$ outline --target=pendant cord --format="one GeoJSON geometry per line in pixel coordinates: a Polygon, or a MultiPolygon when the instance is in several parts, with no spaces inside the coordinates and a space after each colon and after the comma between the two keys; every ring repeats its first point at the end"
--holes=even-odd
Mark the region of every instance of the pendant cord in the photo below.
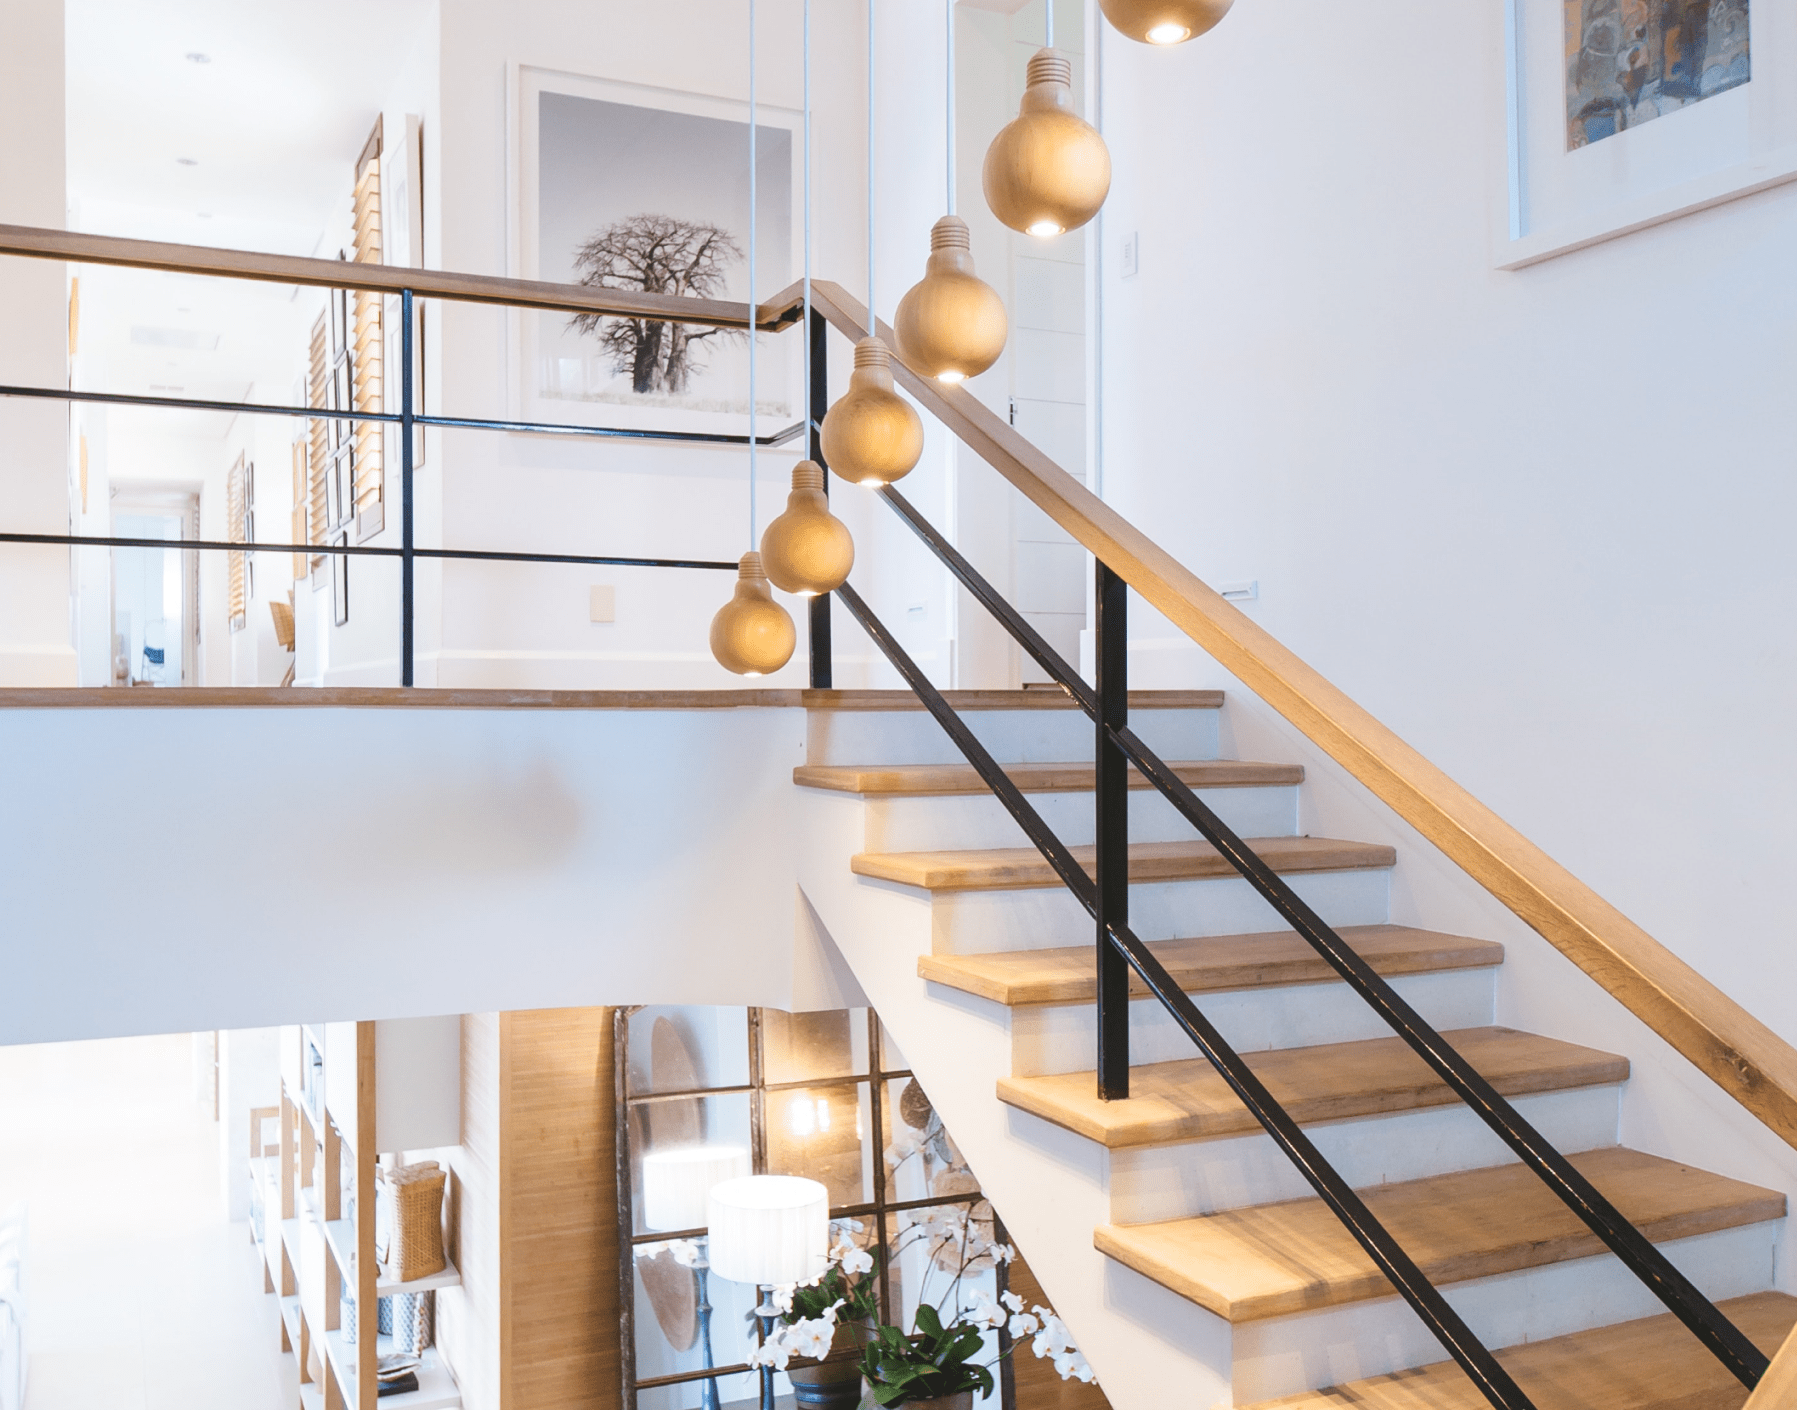
{"type": "Polygon", "coordinates": [[[1054,0],[1044,0],[1045,8],[1045,47],[1053,50],[1055,37],[1054,26],[1054,0]]]}
{"type": "Polygon", "coordinates": [[[810,423],[810,392],[812,372],[812,340],[811,325],[812,303],[812,111],[811,84],[811,0],[803,0],[802,13],[803,163],[803,229],[804,381],[808,429],[807,448],[810,444],[809,432],[819,429],[810,423]]]}
{"type": "Polygon", "coordinates": [[[946,24],[946,97],[945,114],[946,136],[946,178],[947,190],[946,213],[953,216],[956,212],[956,163],[955,140],[956,118],[954,0],[945,0],[946,24]]]}
{"type": "Polygon", "coordinates": [[[867,0],[866,12],[867,40],[867,251],[868,281],[867,336],[877,336],[877,315],[875,311],[875,202],[874,182],[875,162],[875,0],[867,0]]]}
{"type": "Polygon", "coordinates": [[[749,212],[748,250],[749,362],[748,376],[749,406],[749,550],[757,550],[756,528],[757,524],[756,481],[758,441],[757,411],[757,370],[758,308],[756,304],[757,211],[757,146],[756,133],[757,111],[756,62],[756,0],[749,0],[749,179],[748,190],[749,212]]]}

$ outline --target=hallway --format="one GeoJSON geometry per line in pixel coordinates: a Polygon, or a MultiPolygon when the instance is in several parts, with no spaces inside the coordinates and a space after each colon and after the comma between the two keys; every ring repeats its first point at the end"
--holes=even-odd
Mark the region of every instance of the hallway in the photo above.
{"type": "Polygon", "coordinates": [[[0,1210],[22,1200],[29,1205],[27,1344],[31,1356],[25,1410],[273,1410],[296,1399],[291,1360],[278,1355],[278,1315],[274,1299],[265,1298],[247,1225],[226,1223],[219,1183],[218,1127],[195,1100],[191,1038],[181,1035],[0,1048],[0,1210]]]}

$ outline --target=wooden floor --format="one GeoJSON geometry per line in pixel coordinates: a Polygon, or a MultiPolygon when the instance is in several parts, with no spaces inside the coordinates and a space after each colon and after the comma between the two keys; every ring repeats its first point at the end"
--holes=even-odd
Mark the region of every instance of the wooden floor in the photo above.
{"type": "MultiPolygon", "coordinates": [[[[1742,1410],[1748,1391],[1684,1328],[1669,1314],[1499,1350],[1498,1358],[1539,1410],[1742,1410]]],[[[1490,1405],[1455,1363],[1443,1363],[1261,1403],[1248,1410],[1487,1410],[1490,1405]]],[[[1724,1301],[1720,1308],[1769,1356],[1797,1322],[1797,1299],[1774,1291],[1724,1301]]]]}
{"type": "MultiPolygon", "coordinates": [[[[1240,1134],[1261,1128],[1207,1059],[1197,1058],[1131,1067],[1129,1099],[1104,1102],[1097,1097],[1094,1071],[1000,1080],[999,1099],[1113,1149],[1240,1134]]],[[[1296,1121],[1330,1121],[1457,1102],[1458,1098],[1402,1039],[1395,1037],[1243,1054],[1250,1067],[1296,1121]]],[[[1445,1036],[1501,1094],[1510,1096],[1624,1081],[1630,1072],[1627,1059],[1538,1035],[1497,1027],[1452,1031],[1445,1036]]]]}
{"type": "MultiPolygon", "coordinates": [[[[1184,992],[1195,993],[1327,982],[1339,977],[1309,943],[1290,930],[1147,942],[1149,948],[1184,992]]],[[[919,977],[1007,1005],[1090,1002],[1096,998],[1095,957],[1092,945],[968,955],[924,955],[918,962],[919,977]]],[[[1342,926],[1337,933],[1381,975],[1389,976],[1457,969],[1494,967],[1503,963],[1504,947],[1498,943],[1395,925],[1342,926]]],[[[1131,995],[1147,996],[1147,985],[1131,971],[1131,995]]]]}
{"type": "MultiPolygon", "coordinates": [[[[1233,1322],[1247,1321],[1394,1294],[1389,1283],[1327,1205],[1312,1198],[1147,1225],[1103,1226],[1094,1235],[1098,1249],[1233,1322]]],[[[1532,1171],[1510,1164],[1361,1189],[1368,1206],[1435,1286],[1600,1254],[1605,1247],[1532,1171]]],[[[1647,1238],[1662,1242],[1783,1217],[1784,1194],[1625,1148],[1613,1147],[1568,1157],[1647,1238]]]]}
{"type": "MultiPolygon", "coordinates": [[[[850,863],[855,874],[940,891],[1009,889],[1060,886],[1058,876],[1039,851],[1028,848],[857,854],[850,863]]],[[[1387,845],[1304,837],[1244,838],[1251,849],[1279,873],[1292,873],[1383,868],[1395,865],[1395,849],[1387,845]]],[[[1207,841],[1136,843],[1129,847],[1129,878],[1132,883],[1237,876],[1235,869],[1207,841]]],[[[1088,845],[1068,849],[1090,876],[1095,868],[1095,847],[1088,845]]]]}

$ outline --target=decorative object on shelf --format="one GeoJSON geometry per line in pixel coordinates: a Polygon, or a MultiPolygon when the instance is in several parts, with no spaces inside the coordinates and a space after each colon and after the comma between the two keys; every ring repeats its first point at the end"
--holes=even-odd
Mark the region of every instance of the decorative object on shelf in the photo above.
{"type": "MultiPolygon", "coordinates": [[[[782,1311],[772,1301],[772,1289],[780,1285],[810,1283],[826,1273],[829,1247],[828,1190],[821,1183],[800,1177],[779,1175],[751,1175],[714,1185],[708,1198],[708,1241],[712,1267],[722,1278],[768,1290],[767,1299],[754,1310],[761,1323],[764,1344],[773,1334],[773,1321],[782,1311]]],[[[760,1365],[761,1410],[774,1410],[773,1367],[765,1361],[760,1365]]]]}
{"type": "Polygon", "coordinates": [[[1174,45],[1203,34],[1215,26],[1230,10],[1233,0],[1100,0],[1100,7],[1105,17],[1118,32],[1140,42],[1161,46],[1174,45]]]}
{"type": "Polygon", "coordinates": [[[951,385],[988,370],[1002,353],[1008,334],[1008,318],[998,293],[975,275],[968,226],[956,215],[955,106],[955,0],[945,0],[946,25],[945,52],[946,213],[932,228],[930,254],[923,279],[905,294],[896,311],[894,327],[900,353],[914,370],[951,385]]]}
{"type": "Polygon", "coordinates": [[[750,1357],[750,1364],[787,1372],[799,1410],[855,1410],[861,1399],[861,1356],[878,1318],[878,1293],[875,1256],[857,1245],[845,1230],[840,1230],[822,1277],[812,1284],[775,1287],[770,1300],[779,1311],[773,1331],[750,1357]]]}
{"type": "Polygon", "coordinates": [[[422,1363],[419,1355],[411,1353],[393,1353],[378,1357],[376,1372],[378,1382],[377,1395],[382,1397],[419,1390],[417,1371],[422,1363]]]}
{"type": "Polygon", "coordinates": [[[875,251],[875,130],[874,0],[867,0],[867,252],[868,288],[866,336],[857,342],[849,389],[827,412],[820,429],[821,450],[831,470],[848,481],[874,488],[897,480],[912,471],[923,451],[923,428],[917,411],[895,391],[890,366],[890,351],[878,334],[875,251]]]}
{"type": "Polygon", "coordinates": [[[909,473],[923,453],[923,426],[916,410],[894,390],[889,351],[881,338],[865,337],[856,344],[854,366],[848,391],[831,407],[821,426],[822,453],[833,472],[845,479],[871,488],[894,482],[909,473]]]}
{"type": "Polygon", "coordinates": [[[1071,61],[1047,46],[1032,56],[1027,69],[1027,85],[1018,117],[1001,130],[988,148],[983,168],[983,189],[990,210],[1007,227],[1040,238],[1051,238],[1087,224],[1102,206],[1110,187],[1111,163],[1102,136],[1075,111],[1071,88],[1071,61]]]}
{"type": "Polygon", "coordinates": [[[750,548],[739,561],[739,578],[732,597],[713,618],[708,639],[713,656],[726,669],[740,675],[761,676],[778,670],[789,662],[796,644],[796,628],[785,608],[773,600],[756,542],[756,483],[758,436],[757,407],[757,305],[755,293],[757,190],[755,0],[750,0],[748,11],[749,108],[748,195],[749,212],[748,303],[750,311],[748,375],[750,408],[748,446],[748,537],[750,548]]]}
{"type": "MultiPolygon", "coordinates": [[[[709,1216],[709,1195],[716,1185],[748,1175],[750,1166],[749,1151],[737,1146],[693,1146],[650,1152],[643,1160],[644,1225],[651,1231],[684,1231],[704,1226],[709,1216]]],[[[678,1276],[688,1281],[681,1293],[692,1287],[697,1297],[689,1304],[681,1297],[679,1306],[692,1306],[703,1369],[710,1370],[715,1365],[710,1325],[709,1266],[705,1245],[693,1240],[675,1240],[667,1251],[675,1267],[683,1270],[678,1276]]],[[[671,1287],[662,1282],[660,1299],[648,1268],[664,1269],[660,1253],[637,1264],[657,1316],[671,1344],[678,1344],[662,1311],[671,1287]]],[[[716,1378],[707,1376],[701,1384],[701,1410],[718,1410],[719,1400],[716,1378]]],[[[690,1346],[695,1338],[689,1335],[684,1342],[690,1346]]]]}
{"type": "Polygon", "coordinates": [[[728,670],[744,676],[762,676],[778,670],[790,660],[796,644],[796,630],[790,615],[772,596],[758,551],[743,553],[733,597],[714,616],[710,630],[710,648],[715,659],[728,670]]]}
{"type": "Polygon", "coordinates": [[[434,1343],[434,1290],[417,1293],[398,1293],[391,1296],[393,1348],[396,1352],[418,1355],[434,1343]]]}
{"type": "Polygon", "coordinates": [[[988,370],[1003,352],[1008,333],[1008,321],[1002,300],[974,271],[968,226],[952,212],[936,222],[931,232],[931,250],[924,278],[904,295],[895,317],[895,331],[900,353],[913,370],[951,385],[988,370]]]}
{"type": "Polygon", "coordinates": [[[830,512],[823,468],[807,459],[794,467],[787,509],[770,523],[761,540],[761,558],[768,578],[782,590],[808,596],[832,591],[846,580],[854,561],[854,543],[848,528],[830,512]]]}
{"type": "Polygon", "coordinates": [[[400,1281],[410,1281],[442,1272],[447,1265],[443,1244],[441,1219],[446,1174],[434,1160],[381,1171],[380,1179],[391,1191],[392,1224],[387,1263],[390,1276],[400,1281]]]}

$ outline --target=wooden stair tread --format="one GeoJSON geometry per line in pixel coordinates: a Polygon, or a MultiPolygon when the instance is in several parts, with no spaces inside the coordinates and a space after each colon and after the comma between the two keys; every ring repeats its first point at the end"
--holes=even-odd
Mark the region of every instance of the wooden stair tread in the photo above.
{"type": "MultiPolygon", "coordinates": [[[[1741,1410],[1749,1392],[1669,1313],[1498,1350],[1496,1356],[1539,1410],[1741,1410]]],[[[1444,1362],[1263,1402],[1246,1410],[1487,1410],[1490,1405],[1454,1362],[1444,1362]]],[[[1772,1355],[1797,1321],[1797,1299],[1781,1292],[1762,1292],[1720,1302],[1719,1307],[1763,1352],[1772,1355]]]]}
{"type": "MultiPolygon", "coordinates": [[[[1148,946],[1185,992],[1193,993],[1326,982],[1338,977],[1311,945],[1291,930],[1147,942],[1148,946]]],[[[970,955],[924,955],[918,962],[919,977],[1010,1006],[1094,1001],[1096,992],[1094,949],[1090,944],[1079,946],[970,955]]],[[[1383,924],[1340,928],[1338,934],[1382,976],[1497,966],[1504,961],[1504,947],[1498,943],[1401,926],[1383,924]]],[[[1146,996],[1148,987],[1131,971],[1131,995],[1146,996]]]]}
{"type": "MultiPolygon", "coordinates": [[[[1197,1058],[1132,1067],[1130,1098],[1105,1103],[1097,1097],[1094,1071],[999,1080],[999,1099],[1112,1149],[1237,1135],[1262,1129],[1206,1058],[1197,1058]]],[[[1250,1067],[1296,1121],[1312,1123],[1451,1104],[1459,1099],[1401,1038],[1391,1037],[1243,1054],[1250,1067]]],[[[1502,1094],[1509,1096],[1621,1082],[1629,1077],[1628,1059],[1546,1037],[1495,1026],[1450,1031],[1443,1036],[1502,1094]]]]}
{"type": "MultiPolygon", "coordinates": [[[[1101,1226],[1094,1237],[1099,1250],[1231,1321],[1246,1321],[1396,1294],[1384,1277],[1321,1199],[1310,1198],[1146,1225],[1101,1226]]],[[[1436,1286],[1603,1253],[1605,1247],[1535,1174],[1516,1163],[1373,1187],[1360,1191],[1372,1211],[1436,1286]]],[[[1568,1156],[1644,1235],[1658,1242],[1783,1217],[1783,1194],[1620,1146],[1568,1156]]]]}
{"type": "MultiPolygon", "coordinates": [[[[958,712],[986,710],[1075,710],[1083,708],[1066,692],[1056,687],[1008,690],[949,690],[942,693],[948,704],[958,712]]],[[[920,711],[926,708],[921,700],[909,689],[808,689],[797,693],[807,709],[821,710],[920,711]]],[[[1220,709],[1224,700],[1223,690],[1130,690],[1128,696],[1129,709],[1220,709]]]]}
{"type": "MultiPolygon", "coordinates": [[[[965,764],[935,764],[931,765],[863,766],[804,765],[794,768],[793,779],[797,785],[872,796],[936,796],[985,794],[989,789],[972,766],[965,764]]],[[[1168,765],[1191,788],[1243,787],[1299,784],[1304,778],[1303,766],[1229,760],[1181,761],[1168,765]]],[[[1004,771],[1023,792],[1093,792],[1095,785],[1095,767],[1090,763],[1005,763],[1004,771]]],[[[1149,781],[1132,768],[1127,779],[1130,789],[1149,789],[1149,781]]]]}
{"type": "MultiPolygon", "coordinates": [[[[1062,883],[1035,847],[1016,848],[856,854],[850,866],[856,874],[939,891],[1010,889],[1057,886],[1062,883]]],[[[1278,873],[1291,873],[1383,868],[1395,865],[1395,849],[1387,845],[1307,837],[1245,838],[1249,846],[1278,873]]],[[[1129,849],[1129,876],[1134,883],[1232,876],[1237,872],[1207,841],[1132,843],[1129,849]]],[[[1085,844],[1068,849],[1090,876],[1095,868],[1095,847],[1085,844]]]]}

